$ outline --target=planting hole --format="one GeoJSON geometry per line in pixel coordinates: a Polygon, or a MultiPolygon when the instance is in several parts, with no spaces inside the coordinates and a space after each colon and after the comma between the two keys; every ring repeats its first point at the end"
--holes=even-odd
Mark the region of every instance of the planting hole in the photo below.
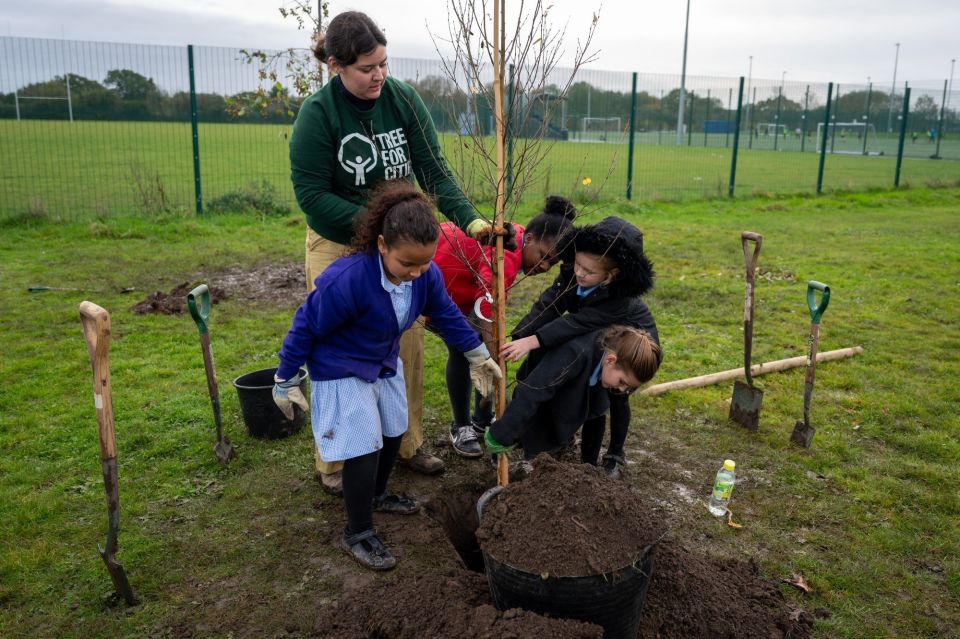
{"type": "Polygon", "coordinates": [[[483,573],[485,569],[481,550],[475,534],[479,525],[476,510],[477,501],[486,488],[478,485],[461,485],[444,494],[439,495],[424,504],[426,514],[441,524],[445,534],[458,554],[466,568],[475,572],[483,573]]]}

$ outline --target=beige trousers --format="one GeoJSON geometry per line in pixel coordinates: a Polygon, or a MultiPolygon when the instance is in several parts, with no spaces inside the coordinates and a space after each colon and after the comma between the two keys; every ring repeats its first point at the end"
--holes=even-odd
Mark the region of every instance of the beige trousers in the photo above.
{"type": "MultiPolygon", "coordinates": [[[[423,322],[419,320],[400,337],[400,357],[403,362],[408,408],[408,428],[401,442],[399,457],[405,459],[412,457],[423,442],[422,419],[423,412],[422,401],[424,330],[423,322]]],[[[331,263],[344,254],[345,246],[321,237],[308,227],[306,236],[305,259],[305,268],[307,292],[315,289],[315,280],[331,263]]],[[[322,460],[318,451],[314,446],[317,471],[323,474],[330,474],[342,470],[342,462],[326,462],[322,460]]]]}

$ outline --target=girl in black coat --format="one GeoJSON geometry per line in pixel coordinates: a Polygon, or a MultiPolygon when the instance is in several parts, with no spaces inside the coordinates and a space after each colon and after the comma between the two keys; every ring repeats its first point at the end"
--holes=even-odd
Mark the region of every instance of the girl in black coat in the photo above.
{"type": "Polygon", "coordinates": [[[517,442],[522,443],[525,457],[532,458],[541,452],[555,450],[567,442],[582,424],[603,416],[608,409],[610,394],[627,396],[653,377],[659,364],[659,348],[649,333],[632,327],[618,325],[581,335],[554,348],[545,349],[539,363],[524,380],[518,382],[513,398],[501,417],[488,427],[484,437],[488,452],[497,454],[512,449],[517,442]]]}
{"type": "MultiPolygon", "coordinates": [[[[660,360],[659,338],[653,315],[640,297],[652,288],[654,276],[652,265],[643,252],[643,235],[637,227],[618,217],[608,217],[598,223],[578,229],[569,243],[576,254],[566,261],[553,285],[544,293],[513,331],[514,340],[504,346],[502,353],[508,361],[515,361],[530,353],[517,374],[518,384],[537,367],[545,351],[593,331],[616,324],[628,325],[646,331],[657,345],[658,365],[660,360]]],[[[611,434],[607,452],[603,457],[603,466],[611,476],[618,476],[625,461],[624,446],[630,420],[629,397],[610,393],[611,434]]],[[[601,413],[584,419],[581,441],[581,459],[596,466],[605,429],[605,415],[601,413]]]]}

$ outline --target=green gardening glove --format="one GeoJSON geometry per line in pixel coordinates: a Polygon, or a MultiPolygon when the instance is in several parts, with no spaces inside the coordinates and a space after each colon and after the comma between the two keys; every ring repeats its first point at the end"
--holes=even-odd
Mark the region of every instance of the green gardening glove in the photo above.
{"type": "Polygon", "coordinates": [[[503,445],[495,440],[491,433],[491,429],[487,428],[484,435],[484,441],[488,453],[495,454],[500,454],[507,453],[513,450],[516,446],[515,444],[507,445],[503,445]]]}

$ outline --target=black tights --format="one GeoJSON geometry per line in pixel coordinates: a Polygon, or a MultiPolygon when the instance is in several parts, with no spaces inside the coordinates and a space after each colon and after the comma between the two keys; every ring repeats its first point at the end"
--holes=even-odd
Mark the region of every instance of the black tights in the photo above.
{"type": "MultiPolygon", "coordinates": [[[[629,396],[610,393],[610,440],[606,454],[624,457],[624,447],[630,421],[630,415],[629,396]]],[[[601,447],[605,429],[605,415],[601,415],[587,420],[583,425],[581,435],[581,462],[596,465],[601,447]]]]}
{"type": "Polygon", "coordinates": [[[342,472],[343,495],[347,516],[347,524],[346,535],[352,535],[373,528],[372,513],[374,496],[381,496],[384,492],[401,444],[402,436],[392,437],[384,436],[381,450],[345,460],[342,472]]]}
{"type": "Polygon", "coordinates": [[[446,382],[451,405],[454,425],[459,426],[471,425],[470,405],[472,397],[474,401],[473,421],[479,424],[488,425],[494,416],[491,403],[481,408],[479,393],[475,391],[470,377],[470,364],[462,352],[448,345],[448,355],[445,372],[446,382]]]}

